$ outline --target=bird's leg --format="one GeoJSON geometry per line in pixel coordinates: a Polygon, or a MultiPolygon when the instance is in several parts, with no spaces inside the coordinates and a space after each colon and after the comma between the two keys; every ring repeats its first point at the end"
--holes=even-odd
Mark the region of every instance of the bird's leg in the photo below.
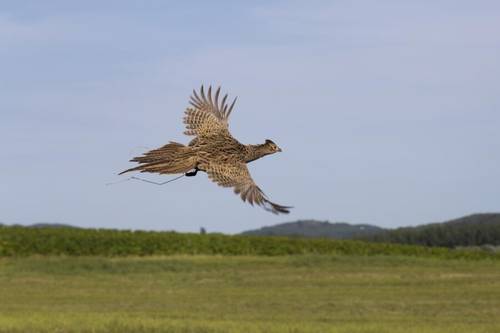
{"type": "Polygon", "coordinates": [[[194,171],[189,172],[185,174],[185,176],[190,177],[196,176],[196,175],[199,170],[198,168],[195,168],[194,171]]]}

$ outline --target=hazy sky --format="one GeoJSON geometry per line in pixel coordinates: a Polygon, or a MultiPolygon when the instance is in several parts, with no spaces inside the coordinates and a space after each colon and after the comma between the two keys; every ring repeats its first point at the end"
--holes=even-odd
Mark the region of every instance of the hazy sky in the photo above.
{"type": "MultiPolygon", "coordinates": [[[[196,231],[203,225],[208,231],[234,232],[304,218],[374,224],[390,227],[440,221],[470,213],[500,211],[500,1],[66,1],[0,1],[0,222],[28,224],[46,221],[93,227],[196,231]],[[234,136],[244,143],[260,143],[270,137],[285,151],[254,162],[249,167],[254,179],[274,202],[296,206],[289,216],[277,216],[243,203],[230,190],[217,187],[203,174],[161,186],[132,181],[110,186],[105,183],[127,178],[116,173],[132,166],[128,159],[172,140],[186,143],[190,139],[183,135],[182,117],[191,90],[203,83],[223,86],[223,90],[239,98],[229,126],[234,136]]],[[[168,180],[170,176],[144,175],[151,180],[168,180]]]]}

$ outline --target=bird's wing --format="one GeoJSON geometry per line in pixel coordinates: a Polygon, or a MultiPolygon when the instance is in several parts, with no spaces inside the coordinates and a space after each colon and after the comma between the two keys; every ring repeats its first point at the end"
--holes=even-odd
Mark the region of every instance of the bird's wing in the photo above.
{"type": "Polygon", "coordinates": [[[206,96],[202,85],[199,94],[194,89],[190,99],[191,107],[188,107],[185,112],[184,122],[186,125],[186,130],[184,133],[187,135],[193,135],[203,137],[222,134],[229,135],[228,124],[228,118],[233,109],[236,99],[229,105],[227,102],[227,94],[219,101],[220,87],[216,90],[214,97],[212,99],[212,89],[210,86],[206,96]]]}
{"type": "Polygon", "coordinates": [[[210,179],[223,187],[234,187],[234,192],[239,195],[244,202],[248,201],[252,205],[256,204],[262,207],[266,210],[276,214],[282,213],[287,214],[292,207],[284,206],[271,202],[268,199],[261,189],[256,185],[251,176],[247,167],[244,163],[210,163],[208,166],[206,171],[210,179]]]}

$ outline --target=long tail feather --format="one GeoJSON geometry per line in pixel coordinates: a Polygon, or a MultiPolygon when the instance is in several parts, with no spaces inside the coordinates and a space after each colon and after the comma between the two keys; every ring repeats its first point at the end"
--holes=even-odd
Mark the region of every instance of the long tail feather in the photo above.
{"type": "Polygon", "coordinates": [[[129,172],[133,171],[148,172],[164,174],[169,174],[184,173],[196,167],[196,157],[193,153],[191,148],[175,142],[170,142],[170,143],[160,148],[146,152],[143,156],[135,157],[130,161],[140,163],[140,165],[121,172],[120,175],[129,172]]]}

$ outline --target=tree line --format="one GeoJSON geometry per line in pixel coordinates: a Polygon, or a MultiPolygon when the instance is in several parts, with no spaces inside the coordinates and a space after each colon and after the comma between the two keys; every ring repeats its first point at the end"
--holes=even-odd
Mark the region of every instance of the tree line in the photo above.
{"type": "Polygon", "coordinates": [[[440,247],[430,247],[371,242],[356,240],[308,239],[299,238],[228,235],[209,233],[205,234],[104,229],[87,229],[60,227],[49,227],[31,228],[16,226],[0,226],[0,256],[56,255],[85,256],[169,255],[182,254],[194,255],[198,254],[209,255],[254,255],[259,256],[296,255],[318,254],[327,255],[394,255],[443,258],[448,259],[460,258],[467,259],[480,259],[487,258],[500,259],[500,254],[488,253],[484,251],[472,251],[456,250],[440,247]]]}
{"type": "Polygon", "coordinates": [[[408,244],[445,247],[450,248],[464,246],[483,246],[487,245],[496,246],[500,246],[500,214],[475,214],[458,219],[443,223],[430,224],[416,227],[402,228],[386,231],[381,233],[359,238],[369,241],[408,244]]]}

